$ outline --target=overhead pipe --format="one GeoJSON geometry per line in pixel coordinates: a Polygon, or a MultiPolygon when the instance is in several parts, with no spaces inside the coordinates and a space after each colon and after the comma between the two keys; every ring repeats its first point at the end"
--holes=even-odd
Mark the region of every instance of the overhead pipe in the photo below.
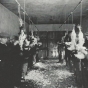
{"type": "MultiPolygon", "coordinates": [[[[82,1],[83,0],[79,1],[79,2],[75,8],[74,8],[72,12],[70,12],[70,13],[66,19],[67,22],[68,19],[76,9],[80,4],[82,1]]],[[[62,25],[58,28],[61,28],[63,24],[60,24],[62,25]]],[[[65,23],[65,22],[64,21],[64,23],[65,23]]]]}

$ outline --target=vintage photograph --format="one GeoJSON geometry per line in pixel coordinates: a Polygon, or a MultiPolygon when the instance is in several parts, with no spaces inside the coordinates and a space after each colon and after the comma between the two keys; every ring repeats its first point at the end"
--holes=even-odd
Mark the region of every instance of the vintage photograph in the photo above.
{"type": "Polygon", "coordinates": [[[88,88],[88,0],[0,0],[0,88],[88,88]]]}

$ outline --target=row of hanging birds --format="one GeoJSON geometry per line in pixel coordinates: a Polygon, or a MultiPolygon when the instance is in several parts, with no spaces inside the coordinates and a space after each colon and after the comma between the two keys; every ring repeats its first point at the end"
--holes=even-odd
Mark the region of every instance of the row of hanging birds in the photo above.
{"type": "Polygon", "coordinates": [[[29,50],[36,45],[39,46],[43,45],[42,44],[42,43],[38,41],[40,40],[39,36],[35,36],[33,35],[33,31],[31,31],[31,35],[29,35],[25,34],[24,30],[21,30],[21,32],[19,36],[19,42],[20,48],[23,52],[23,46],[25,42],[25,46],[28,46],[27,50],[29,50]]]}
{"type": "Polygon", "coordinates": [[[68,50],[76,50],[77,52],[75,55],[76,57],[80,59],[84,59],[88,53],[87,50],[87,48],[83,46],[85,42],[85,39],[81,30],[81,26],[79,24],[77,27],[79,31],[77,34],[75,31],[76,30],[74,25],[71,35],[71,42],[66,42],[66,45],[69,45],[68,50]]]}

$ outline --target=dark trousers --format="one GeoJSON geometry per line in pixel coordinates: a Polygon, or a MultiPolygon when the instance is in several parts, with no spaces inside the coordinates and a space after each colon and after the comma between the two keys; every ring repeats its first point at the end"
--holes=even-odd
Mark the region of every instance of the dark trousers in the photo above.
{"type": "Polygon", "coordinates": [[[38,52],[37,50],[36,57],[36,62],[40,62],[38,61],[40,60],[38,56],[38,52]]]}
{"type": "MultiPolygon", "coordinates": [[[[0,72],[1,70],[0,74],[1,72],[0,77],[1,75],[0,79],[0,83],[1,85],[0,86],[8,86],[6,87],[11,86],[15,85],[14,84],[13,73],[13,67],[12,62],[9,61],[9,62],[2,61],[1,64],[1,68],[0,72]]],[[[14,74],[15,74],[15,73],[14,72],[14,74]]]]}
{"type": "Polygon", "coordinates": [[[65,55],[65,49],[63,45],[61,45],[58,47],[58,51],[59,57],[58,56],[59,62],[63,62],[65,55]]]}
{"type": "Polygon", "coordinates": [[[29,55],[28,51],[24,51],[23,53],[22,60],[22,77],[25,78],[26,73],[27,75],[28,67],[28,58],[29,60],[28,53],[29,55]]]}
{"type": "Polygon", "coordinates": [[[27,75],[28,65],[28,60],[24,60],[22,63],[22,77],[25,78],[26,73],[27,75]]]}
{"type": "Polygon", "coordinates": [[[31,54],[29,55],[28,64],[28,68],[31,69],[32,69],[33,63],[33,54],[31,54]]]}
{"type": "Polygon", "coordinates": [[[69,50],[68,52],[67,47],[65,47],[65,56],[66,66],[68,62],[69,50]]]}
{"type": "Polygon", "coordinates": [[[19,61],[15,63],[14,62],[13,69],[12,75],[13,74],[14,85],[19,85],[20,83],[22,70],[21,69],[21,63],[22,61],[21,60],[19,61]]]}

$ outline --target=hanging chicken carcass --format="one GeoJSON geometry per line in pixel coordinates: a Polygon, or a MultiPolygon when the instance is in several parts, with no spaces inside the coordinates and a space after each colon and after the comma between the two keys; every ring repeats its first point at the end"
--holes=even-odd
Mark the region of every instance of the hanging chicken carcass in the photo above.
{"type": "Polygon", "coordinates": [[[76,41],[76,33],[74,27],[75,27],[74,25],[71,35],[71,43],[69,49],[70,50],[74,50],[75,49],[76,41]]]}
{"type": "Polygon", "coordinates": [[[20,49],[23,50],[23,46],[24,40],[25,40],[27,36],[24,32],[24,30],[21,30],[21,33],[19,37],[19,41],[20,49]]]}

